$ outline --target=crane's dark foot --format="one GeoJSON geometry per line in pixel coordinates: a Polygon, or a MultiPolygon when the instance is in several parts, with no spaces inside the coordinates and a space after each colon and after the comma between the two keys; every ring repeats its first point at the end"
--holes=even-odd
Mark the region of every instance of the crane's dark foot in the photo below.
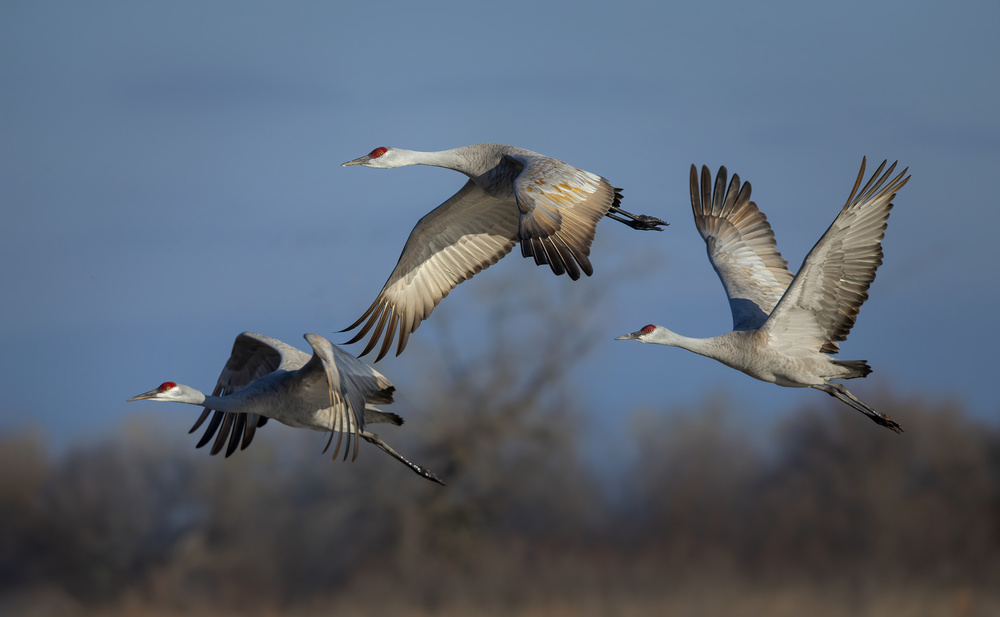
{"type": "Polygon", "coordinates": [[[623,210],[615,206],[610,209],[606,215],[609,218],[625,224],[634,229],[639,230],[647,230],[664,231],[660,226],[667,226],[670,224],[655,217],[647,215],[637,215],[623,210]]]}
{"type": "Polygon", "coordinates": [[[876,415],[870,416],[874,422],[891,430],[897,433],[902,433],[903,430],[900,424],[884,413],[876,412],[876,415]]]}

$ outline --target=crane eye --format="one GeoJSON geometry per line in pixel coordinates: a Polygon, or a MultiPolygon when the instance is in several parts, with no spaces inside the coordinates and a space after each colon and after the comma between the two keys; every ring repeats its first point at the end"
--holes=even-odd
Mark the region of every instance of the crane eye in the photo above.
{"type": "Polygon", "coordinates": [[[164,392],[175,387],[178,385],[174,382],[164,382],[158,389],[159,391],[164,392]]]}
{"type": "Polygon", "coordinates": [[[647,325],[640,330],[641,334],[648,334],[652,333],[655,329],[655,325],[649,324],[651,325],[647,325]]]}
{"type": "Polygon", "coordinates": [[[383,147],[378,147],[372,151],[368,156],[373,159],[381,157],[383,155],[387,152],[387,148],[383,147]]]}

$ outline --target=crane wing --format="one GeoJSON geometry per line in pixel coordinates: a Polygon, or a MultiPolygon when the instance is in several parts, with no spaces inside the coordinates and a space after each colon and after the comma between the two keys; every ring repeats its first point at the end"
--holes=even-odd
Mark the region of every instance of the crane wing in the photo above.
{"type": "Polygon", "coordinates": [[[363,393],[365,402],[372,405],[392,403],[395,388],[387,378],[372,366],[350,354],[336,345],[330,344],[333,360],[340,373],[357,386],[363,393]]]}
{"type": "Polygon", "coordinates": [[[596,232],[596,226],[612,207],[619,204],[621,197],[620,190],[613,187],[603,177],[576,168],[556,159],[533,153],[507,153],[505,157],[523,168],[514,180],[514,193],[520,213],[519,236],[523,257],[533,257],[537,265],[548,264],[556,275],[567,273],[574,280],[580,279],[581,270],[590,277],[594,271],[589,259],[590,249],[596,232]]]}
{"type": "MultiPolygon", "coordinates": [[[[278,370],[297,370],[309,360],[307,354],[277,339],[250,332],[244,332],[237,336],[231,353],[213,391],[213,396],[224,396],[234,393],[259,378],[278,370]]],[[[226,457],[230,456],[238,447],[245,449],[251,442],[257,428],[265,424],[268,418],[254,414],[249,414],[215,411],[197,447],[203,447],[216,435],[210,453],[214,455],[221,451],[227,440],[226,457]]],[[[188,433],[193,433],[203,424],[212,410],[206,407],[188,433]]]]}
{"type": "Polygon", "coordinates": [[[345,460],[353,446],[352,460],[358,456],[359,437],[365,432],[365,408],[368,401],[390,399],[394,388],[388,379],[372,368],[334,346],[325,337],[306,333],[305,338],[313,348],[313,357],[287,382],[291,394],[312,401],[321,408],[328,407],[333,414],[331,434],[327,449],[332,441],[334,432],[338,435],[333,457],[338,455],[344,434],[348,436],[347,448],[343,451],[345,460]]]}
{"type": "Polygon", "coordinates": [[[372,335],[361,356],[368,354],[385,334],[376,361],[381,360],[389,350],[398,329],[399,337],[396,356],[404,350],[409,336],[453,288],[496,262],[511,251],[517,240],[517,220],[510,204],[487,194],[470,180],[452,197],[423,217],[410,233],[396,266],[379,294],[364,314],[342,333],[361,326],[360,330],[347,344],[356,343],[371,331],[372,335]]]}
{"type": "Polygon", "coordinates": [[[774,343],[787,349],[802,348],[828,353],[838,353],[838,342],[846,339],[865,300],[883,255],[881,245],[895,193],[909,181],[906,168],[886,185],[895,167],[895,162],[882,174],[886,161],[882,163],[862,189],[858,191],[864,175],[865,163],[863,159],[856,182],[841,212],[806,257],[797,275],[763,327],[774,343]]]}
{"type": "Polygon", "coordinates": [[[794,277],[787,268],[787,262],[778,252],[773,232],[765,216],[750,199],[751,187],[748,182],[741,185],[736,173],[726,189],[727,169],[721,166],[716,177],[713,195],[710,172],[706,166],[702,166],[700,186],[696,168],[693,164],[690,173],[691,202],[696,226],[705,241],[709,260],[720,278],[728,296],[735,330],[755,329],[763,324],[794,277]]]}

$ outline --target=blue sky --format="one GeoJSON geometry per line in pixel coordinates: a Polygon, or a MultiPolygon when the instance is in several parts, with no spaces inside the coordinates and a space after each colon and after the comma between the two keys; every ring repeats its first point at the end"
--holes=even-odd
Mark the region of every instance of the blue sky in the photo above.
{"type": "MultiPolygon", "coordinates": [[[[432,348],[438,319],[462,323],[470,351],[488,322],[474,288],[532,279],[551,286],[616,284],[600,326],[606,339],[574,373],[590,407],[614,412],[695,403],[722,389],[753,417],[768,418],[822,395],[764,385],[721,365],[679,350],[611,341],[652,321],[694,337],[723,333],[731,324],[725,299],[691,219],[686,187],[689,164],[725,165],[753,184],[755,200],[774,226],[779,248],[794,270],[843,205],[864,154],[873,167],[885,157],[910,167],[913,178],[898,196],[884,244],[886,259],[841,357],[869,360],[876,373],[850,387],[861,396],[885,390],[937,400],[960,399],[981,418],[998,418],[994,379],[998,292],[993,231],[999,222],[992,183],[1000,166],[1000,45],[994,31],[1000,15],[997,2],[967,2],[957,6],[914,2],[768,3],[507,2],[500,8],[465,2],[387,2],[373,3],[170,2],[4,3],[0,6],[0,263],[3,396],[0,430],[37,425],[57,442],[103,434],[144,411],[124,399],[170,379],[210,390],[238,332],[251,329],[303,346],[307,330],[343,342],[334,332],[354,321],[379,291],[415,221],[465,182],[456,172],[422,167],[382,171],[339,165],[382,144],[429,151],[494,140],[536,150],[608,178],[625,189],[625,208],[659,216],[673,223],[663,234],[640,234],[610,221],[602,223],[593,249],[594,277],[574,284],[513,255],[454,291],[416,334],[405,354],[378,364],[399,386],[417,377],[415,366],[432,348]]],[[[197,410],[178,410],[185,425],[197,410]]]]}

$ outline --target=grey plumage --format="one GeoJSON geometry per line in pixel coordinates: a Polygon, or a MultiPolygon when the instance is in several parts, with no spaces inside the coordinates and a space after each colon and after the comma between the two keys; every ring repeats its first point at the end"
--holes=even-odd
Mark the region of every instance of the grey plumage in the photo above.
{"type": "Polygon", "coordinates": [[[360,356],[368,353],[383,339],[376,360],[382,359],[390,349],[398,330],[397,356],[404,350],[409,336],[454,287],[499,261],[520,242],[522,255],[533,259],[537,265],[548,265],[555,275],[567,274],[574,280],[594,272],[589,257],[598,222],[606,216],[640,230],[657,230],[666,223],[654,217],[630,214],[620,208],[621,193],[604,178],[574,167],[556,159],[514,146],[486,143],[437,152],[424,152],[382,147],[344,164],[388,169],[417,164],[443,167],[464,173],[470,180],[454,195],[422,218],[408,236],[397,264],[376,299],[357,321],[342,331],[361,329],[347,344],[357,342],[371,332],[371,338],[360,356]]]}
{"type": "Polygon", "coordinates": [[[864,159],[846,205],[809,253],[794,278],[788,270],[786,261],[778,252],[771,227],[750,197],[750,185],[734,175],[726,190],[726,169],[722,167],[716,177],[713,195],[709,169],[702,167],[700,182],[694,164],[690,173],[692,207],[697,228],[705,240],[709,258],[725,288],[733,317],[733,332],[700,340],[682,336],[653,323],[638,331],[617,338],[680,347],[717,360],[761,380],[788,387],[810,387],[824,391],[871,418],[875,422],[900,433],[900,424],[860,401],[842,385],[829,380],[864,377],[872,371],[864,360],[837,360],[825,354],[836,354],[853,326],[883,257],[881,245],[895,193],[908,182],[905,169],[886,184],[896,166],[883,162],[859,192],[865,169],[864,159]]]}
{"type": "Polygon", "coordinates": [[[250,445],[256,430],[270,418],[292,427],[331,432],[325,451],[338,435],[333,457],[338,456],[345,434],[348,442],[343,452],[345,460],[354,445],[352,458],[357,458],[359,438],[369,441],[423,477],[442,484],[432,472],[402,457],[376,434],[367,430],[366,425],[376,423],[402,424],[403,420],[396,414],[382,411],[373,405],[392,403],[395,388],[381,373],[330,343],[326,338],[313,334],[304,335],[314,351],[311,355],[273,338],[245,331],[236,338],[231,354],[210,397],[188,386],[167,381],[155,389],[128,399],[173,401],[205,406],[190,432],[197,431],[211,414],[211,419],[197,447],[202,447],[215,437],[210,454],[220,453],[228,439],[227,456],[250,445]]]}

